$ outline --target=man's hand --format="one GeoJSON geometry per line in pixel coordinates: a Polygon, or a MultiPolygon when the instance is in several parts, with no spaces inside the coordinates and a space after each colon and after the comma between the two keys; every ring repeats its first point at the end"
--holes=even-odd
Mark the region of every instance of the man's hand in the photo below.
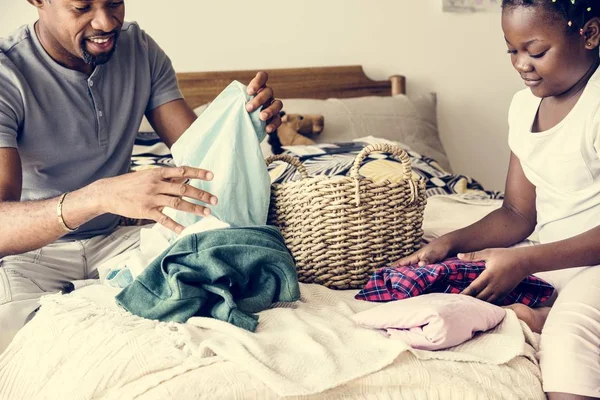
{"type": "Polygon", "coordinates": [[[465,261],[486,261],[486,268],[477,279],[476,279],[461,293],[492,303],[499,303],[524,279],[529,275],[526,266],[526,261],[522,254],[521,249],[491,249],[465,254],[458,254],[459,259],[465,261]]]}
{"type": "Polygon", "coordinates": [[[264,107],[260,114],[260,119],[267,122],[266,131],[268,133],[274,132],[281,124],[281,119],[279,114],[283,107],[283,103],[279,100],[275,99],[273,89],[267,86],[268,74],[262,71],[257,73],[256,77],[251,81],[247,88],[248,95],[256,96],[248,102],[246,107],[248,112],[252,112],[260,107],[264,107]]]}
{"type": "Polygon", "coordinates": [[[213,172],[189,167],[180,167],[178,168],[158,168],[130,173],[116,177],[99,180],[96,185],[100,207],[104,212],[131,218],[153,220],[178,234],[185,228],[161,212],[166,207],[207,217],[211,213],[209,208],[186,201],[183,197],[194,199],[209,205],[216,205],[218,200],[214,195],[196,188],[186,183],[188,179],[198,179],[208,181],[213,180],[213,172]]]}

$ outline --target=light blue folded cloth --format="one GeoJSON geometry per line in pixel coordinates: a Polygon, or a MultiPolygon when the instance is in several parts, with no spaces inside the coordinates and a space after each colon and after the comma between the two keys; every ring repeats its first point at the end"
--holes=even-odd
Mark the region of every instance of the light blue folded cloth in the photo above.
{"type": "MultiPolygon", "coordinates": [[[[270,179],[259,144],[266,137],[265,122],[259,119],[260,109],[248,114],[246,104],[251,98],[246,91],[246,86],[235,80],[216,98],[172,147],[173,160],[177,166],[189,166],[206,169],[214,173],[214,179],[210,181],[191,180],[190,185],[209,192],[218,197],[219,203],[215,206],[209,206],[214,216],[233,227],[262,226],[266,224],[270,197],[270,179]]],[[[170,210],[167,214],[180,224],[186,227],[198,222],[202,217],[188,213],[170,210]]]]}
{"type": "Polygon", "coordinates": [[[131,284],[134,280],[133,274],[131,272],[127,267],[122,269],[114,269],[110,270],[105,279],[105,282],[110,286],[118,288],[124,288],[131,284]]]}

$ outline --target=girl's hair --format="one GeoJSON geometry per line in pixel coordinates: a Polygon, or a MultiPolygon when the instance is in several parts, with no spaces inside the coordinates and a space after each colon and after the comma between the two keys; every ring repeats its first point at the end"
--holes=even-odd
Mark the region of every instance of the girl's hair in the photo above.
{"type": "Polygon", "coordinates": [[[558,18],[560,21],[564,21],[569,33],[578,32],[592,17],[600,17],[600,0],[502,0],[502,8],[525,7],[543,7],[552,13],[554,17],[558,18]]]}

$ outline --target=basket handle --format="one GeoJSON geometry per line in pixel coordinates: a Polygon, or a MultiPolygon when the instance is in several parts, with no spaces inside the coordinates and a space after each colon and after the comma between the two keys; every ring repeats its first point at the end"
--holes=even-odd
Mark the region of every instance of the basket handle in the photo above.
{"type": "Polygon", "coordinates": [[[379,143],[365,147],[357,156],[351,169],[350,176],[355,182],[355,193],[356,205],[360,206],[360,196],[359,171],[361,164],[368,155],[374,152],[381,152],[391,154],[401,161],[403,168],[403,180],[408,181],[411,189],[411,203],[418,201],[418,190],[416,185],[412,178],[412,167],[410,158],[407,152],[398,146],[384,143],[379,143]]]}
{"type": "Polygon", "coordinates": [[[307,179],[309,178],[307,170],[297,158],[286,154],[279,155],[273,155],[268,157],[265,161],[267,166],[271,164],[276,161],[282,161],[294,166],[301,176],[301,179],[307,179]]]}
{"type": "Polygon", "coordinates": [[[359,170],[362,163],[368,155],[374,152],[379,152],[391,154],[401,161],[403,168],[403,180],[410,180],[412,176],[412,167],[410,158],[405,150],[397,146],[383,143],[366,146],[357,156],[351,169],[350,177],[356,180],[359,178],[359,170]]]}

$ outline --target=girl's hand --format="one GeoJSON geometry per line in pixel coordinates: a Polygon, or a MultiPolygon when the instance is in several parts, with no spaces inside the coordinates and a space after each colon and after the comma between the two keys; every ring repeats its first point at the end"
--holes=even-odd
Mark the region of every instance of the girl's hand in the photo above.
{"type": "Polygon", "coordinates": [[[423,266],[445,260],[450,252],[452,246],[450,244],[444,237],[442,237],[426,245],[411,255],[405,257],[391,264],[392,267],[400,267],[418,264],[419,266],[423,266]]]}
{"type": "Polygon", "coordinates": [[[469,295],[490,303],[499,303],[524,279],[529,275],[526,266],[526,261],[519,249],[505,249],[491,249],[465,254],[457,254],[460,260],[473,262],[478,261],[486,261],[486,268],[477,279],[474,280],[461,294],[469,295]]]}

